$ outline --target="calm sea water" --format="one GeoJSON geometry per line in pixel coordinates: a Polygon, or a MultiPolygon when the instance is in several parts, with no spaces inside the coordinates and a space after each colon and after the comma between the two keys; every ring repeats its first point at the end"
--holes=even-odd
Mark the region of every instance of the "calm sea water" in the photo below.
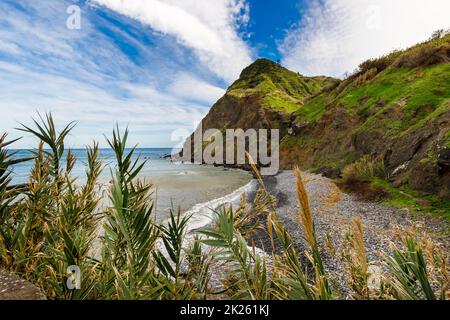
{"type": "MultiPolygon", "coordinates": [[[[136,149],[136,157],[139,153],[141,161],[147,161],[139,177],[155,184],[154,193],[156,199],[158,217],[162,220],[168,216],[168,208],[181,206],[181,211],[185,212],[200,204],[210,202],[215,199],[223,197],[248,184],[252,178],[250,174],[239,170],[230,170],[209,166],[174,163],[169,160],[161,158],[165,155],[169,154],[174,150],[165,148],[136,149]]],[[[111,179],[111,171],[115,166],[114,153],[109,149],[100,149],[100,157],[106,165],[99,180],[106,185],[111,179]]],[[[77,160],[72,175],[78,177],[79,182],[85,180],[86,163],[87,161],[85,149],[74,149],[73,152],[77,160]]],[[[32,163],[27,162],[13,166],[13,183],[26,183],[32,163]]],[[[17,150],[17,157],[30,157],[30,150],[17,150]]]]}

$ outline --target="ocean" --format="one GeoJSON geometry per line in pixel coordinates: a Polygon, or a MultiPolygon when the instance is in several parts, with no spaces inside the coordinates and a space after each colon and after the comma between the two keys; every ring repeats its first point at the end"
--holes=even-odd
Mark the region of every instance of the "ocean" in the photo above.
{"type": "MultiPolygon", "coordinates": [[[[195,224],[201,224],[205,217],[200,217],[205,215],[217,206],[223,203],[237,203],[242,192],[251,187],[252,177],[249,173],[239,170],[202,165],[175,163],[162,157],[166,155],[172,153],[174,149],[164,148],[147,148],[136,150],[135,155],[140,155],[140,159],[146,163],[139,177],[154,184],[154,196],[156,200],[156,212],[158,221],[164,221],[168,216],[168,210],[172,207],[176,210],[179,206],[182,211],[192,213],[195,224]]],[[[98,182],[106,185],[111,179],[111,170],[114,171],[115,163],[114,152],[110,149],[100,149],[100,157],[104,163],[105,167],[98,182]]],[[[85,180],[86,162],[86,151],[82,149],[71,150],[77,160],[72,174],[80,183],[85,180]]],[[[29,172],[33,162],[25,162],[14,166],[12,176],[14,185],[27,182],[29,172]]],[[[14,150],[18,153],[14,158],[29,157],[32,150],[14,150]]]]}

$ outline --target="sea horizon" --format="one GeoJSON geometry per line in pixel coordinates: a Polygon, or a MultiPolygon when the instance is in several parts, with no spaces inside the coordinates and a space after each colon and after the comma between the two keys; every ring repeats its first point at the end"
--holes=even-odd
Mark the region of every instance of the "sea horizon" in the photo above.
{"type": "MultiPolygon", "coordinates": [[[[175,162],[165,158],[170,152],[181,150],[172,148],[136,148],[132,160],[138,159],[145,163],[138,177],[143,180],[150,181],[154,184],[154,199],[157,204],[156,213],[162,221],[168,217],[168,211],[172,206],[181,208],[182,212],[186,212],[197,206],[197,211],[202,211],[201,204],[210,202],[227,196],[248,184],[252,178],[250,174],[241,170],[232,170],[206,165],[198,165],[190,163],[175,162]]],[[[60,163],[65,164],[67,154],[69,150],[73,153],[76,161],[71,175],[77,178],[77,183],[85,182],[86,166],[86,149],[77,148],[75,149],[66,149],[60,163]]],[[[104,167],[98,181],[103,185],[108,185],[116,164],[115,153],[109,148],[99,148],[99,158],[103,161],[104,167]]],[[[34,161],[26,161],[12,166],[12,184],[23,184],[28,182],[29,174],[34,161]]],[[[9,152],[15,152],[14,158],[24,158],[37,149],[10,149],[9,152]]],[[[134,148],[126,148],[127,152],[134,148]]]]}
{"type": "MultiPolygon", "coordinates": [[[[181,152],[182,148],[161,147],[136,147],[135,150],[143,150],[147,149],[158,150],[170,150],[177,149],[181,152]]],[[[19,151],[31,151],[39,149],[37,148],[10,148],[9,150],[10,152],[19,151]]],[[[85,149],[90,146],[88,146],[86,147],[66,148],[66,152],[70,150],[72,151],[76,151],[87,150],[85,149]]],[[[111,149],[110,147],[99,147],[99,150],[104,150],[111,149]]],[[[126,147],[125,150],[129,150],[133,149],[133,147],[126,147]]],[[[52,149],[49,148],[43,148],[44,151],[48,151],[52,149]]]]}

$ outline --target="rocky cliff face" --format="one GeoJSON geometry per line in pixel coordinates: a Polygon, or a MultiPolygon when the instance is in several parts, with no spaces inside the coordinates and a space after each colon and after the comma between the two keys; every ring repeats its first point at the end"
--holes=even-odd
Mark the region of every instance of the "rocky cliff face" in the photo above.
{"type": "Polygon", "coordinates": [[[401,52],[396,52],[381,58],[364,62],[356,73],[343,81],[325,77],[304,77],[266,59],[258,60],[243,71],[240,77],[227,91],[224,97],[215,104],[203,121],[203,130],[213,128],[222,129],[279,128],[282,140],[280,153],[282,168],[291,168],[296,165],[337,176],[342,168],[366,155],[383,162],[394,186],[406,185],[423,193],[438,195],[443,198],[450,199],[450,35],[443,38],[432,40],[401,52]]]}

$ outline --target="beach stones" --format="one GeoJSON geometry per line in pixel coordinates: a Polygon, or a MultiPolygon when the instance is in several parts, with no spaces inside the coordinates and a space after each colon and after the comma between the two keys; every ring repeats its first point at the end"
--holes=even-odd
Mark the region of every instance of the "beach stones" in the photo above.
{"type": "Polygon", "coordinates": [[[38,288],[27,281],[14,274],[0,268],[0,300],[46,300],[45,296],[38,288]]]}

